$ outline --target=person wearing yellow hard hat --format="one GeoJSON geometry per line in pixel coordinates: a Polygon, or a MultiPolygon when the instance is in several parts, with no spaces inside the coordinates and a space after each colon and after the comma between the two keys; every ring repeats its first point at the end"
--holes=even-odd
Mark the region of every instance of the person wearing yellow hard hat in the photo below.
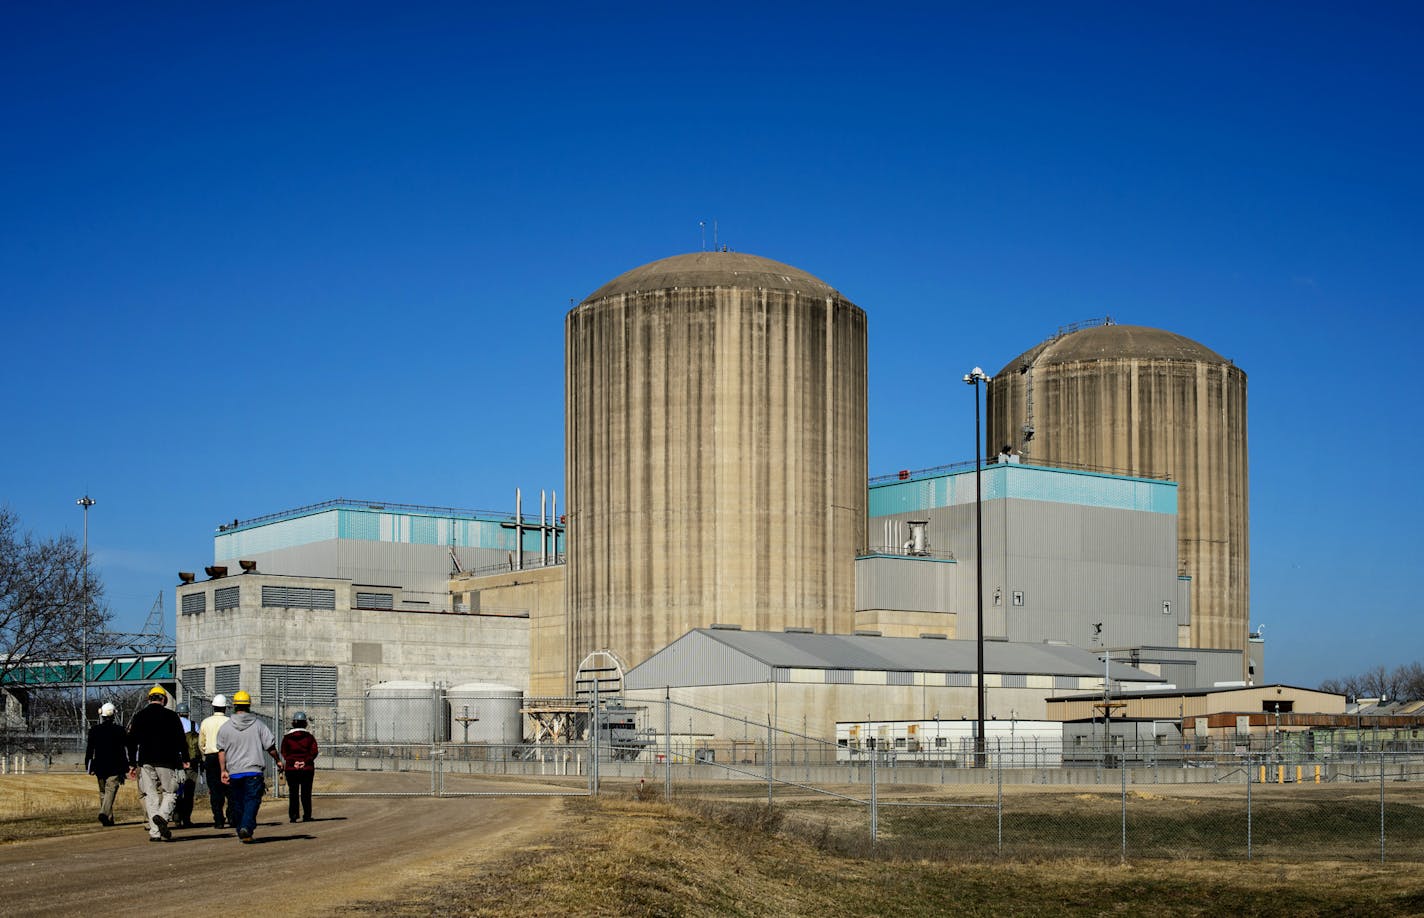
{"type": "Polygon", "coordinates": [[[278,754],[274,734],[263,722],[250,712],[251,698],[248,692],[239,690],[232,695],[233,715],[218,729],[217,740],[222,782],[228,786],[238,839],[244,843],[252,843],[258,812],[265,789],[265,755],[272,758],[279,773],[283,771],[283,764],[278,754]]]}
{"type": "Polygon", "coordinates": [[[188,747],[179,715],[167,708],[168,692],[160,685],[154,685],[148,692],[148,705],[134,716],[130,723],[127,736],[127,745],[131,764],[129,778],[138,777],[140,794],[148,816],[146,823],[150,840],[154,842],[171,840],[171,826],[177,801],[179,772],[189,766],[188,747]]]}

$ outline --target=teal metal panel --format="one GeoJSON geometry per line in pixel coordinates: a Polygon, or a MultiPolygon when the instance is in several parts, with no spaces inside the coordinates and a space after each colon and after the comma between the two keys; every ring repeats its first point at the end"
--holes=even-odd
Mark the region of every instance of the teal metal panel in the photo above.
{"type": "MultiPolygon", "coordinates": [[[[1169,514],[1177,513],[1177,484],[1169,482],[1032,466],[995,464],[984,467],[982,476],[984,502],[1010,498],[1169,514]]],[[[975,499],[975,474],[973,469],[926,478],[872,485],[869,490],[869,514],[870,518],[916,512],[973,503],[975,499]]]]}

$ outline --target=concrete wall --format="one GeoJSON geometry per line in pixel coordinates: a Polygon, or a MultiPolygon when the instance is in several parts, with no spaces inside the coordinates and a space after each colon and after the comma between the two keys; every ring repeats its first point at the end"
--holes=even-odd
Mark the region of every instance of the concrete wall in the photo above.
{"type": "Polygon", "coordinates": [[[570,693],[570,675],[565,668],[567,656],[567,619],[565,603],[565,567],[561,565],[537,569],[479,576],[452,577],[448,588],[473,611],[485,613],[527,615],[529,622],[529,694],[535,697],[563,696],[570,693]]]}
{"type": "Polygon", "coordinates": [[[286,577],[250,573],[177,588],[177,606],[181,611],[183,596],[199,592],[207,595],[206,612],[177,615],[177,670],[204,667],[209,688],[213,685],[212,667],[240,663],[242,687],[257,696],[260,691],[259,673],[261,664],[336,665],[338,696],[357,697],[373,683],[396,680],[437,681],[452,683],[483,681],[501,683],[527,690],[529,683],[529,618],[525,615],[489,615],[352,609],[353,585],[328,578],[286,577]],[[336,609],[264,608],[261,604],[262,585],[334,589],[336,609]],[[217,612],[213,595],[218,588],[240,586],[240,607],[217,612]]]}

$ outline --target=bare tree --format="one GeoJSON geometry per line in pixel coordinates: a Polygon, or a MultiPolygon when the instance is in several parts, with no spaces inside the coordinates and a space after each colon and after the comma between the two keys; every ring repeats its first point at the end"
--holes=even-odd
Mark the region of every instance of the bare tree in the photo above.
{"type": "Polygon", "coordinates": [[[1320,684],[1320,690],[1356,697],[1380,698],[1392,701],[1415,700],[1424,698],[1424,665],[1418,662],[1401,665],[1392,670],[1382,665],[1377,665],[1360,674],[1323,680],[1320,684]]]}
{"type": "Polygon", "coordinates": [[[24,663],[76,659],[86,630],[91,636],[106,630],[111,615],[103,601],[103,587],[87,569],[83,549],[73,536],[65,535],[43,540],[21,530],[18,516],[7,507],[0,507],[0,679],[24,663]]]}

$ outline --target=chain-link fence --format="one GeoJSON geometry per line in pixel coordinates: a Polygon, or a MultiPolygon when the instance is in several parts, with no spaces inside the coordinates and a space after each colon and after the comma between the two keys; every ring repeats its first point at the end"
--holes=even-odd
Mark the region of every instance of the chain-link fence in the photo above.
{"type": "MultiPolygon", "coordinates": [[[[516,691],[394,682],[351,698],[268,691],[251,708],[280,738],[300,710],[320,746],[316,796],[578,796],[629,792],[708,806],[773,809],[780,827],[847,850],[959,859],[1061,857],[1389,861],[1424,860],[1424,743],[1362,729],[1345,736],[1304,738],[1285,734],[1149,739],[1076,733],[1067,742],[1048,736],[991,737],[982,754],[964,737],[882,736],[873,731],[827,738],[778,722],[764,711],[713,709],[666,698],[527,697],[516,691]]],[[[12,745],[39,753],[66,738],[40,733],[12,745]]],[[[210,698],[185,694],[198,723],[210,712],[210,698]]],[[[286,791],[271,768],[267,787],[278,796],[286,791]]]]}

